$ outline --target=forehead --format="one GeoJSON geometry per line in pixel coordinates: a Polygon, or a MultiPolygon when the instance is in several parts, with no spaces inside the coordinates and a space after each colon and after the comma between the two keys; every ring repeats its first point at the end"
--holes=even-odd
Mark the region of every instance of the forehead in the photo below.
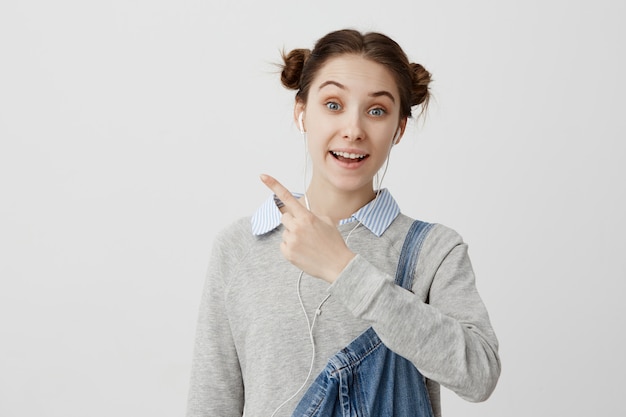
{"type": "Polygon", "coordinates": [[[320,86],[328,81],[334,81],[340,83],[350,90],[377,91],[388,91],[394,95],[394,97],[398,97],[398,87],[392,73],[383,65],[357,55],[343,55],[329,59],[321,68],[313,79],[312,86],[316,91],[320,86]]]}

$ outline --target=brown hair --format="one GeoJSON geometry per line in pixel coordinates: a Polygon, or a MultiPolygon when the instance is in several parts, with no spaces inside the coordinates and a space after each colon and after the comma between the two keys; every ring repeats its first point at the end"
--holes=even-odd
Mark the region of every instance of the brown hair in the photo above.
{"type": "Polygon", "coordinates": [[[350,28],[329,33],[317,41],[312,52],[308,49],[294,49],[288,53],[282,52],[283,62],[281,76],[281,82],[288,89],[297,90],[296,99],[306,103],[310,86],[316,74],[330,58],[336,57],[344,54],[356,54],[386,67],[393,75],[400,93],[400,117],[411,117],[411,107],[422,104],[422,112],[426,109],[429,101],[430,95],[428,86],[431,80],[431,75],[422,65],[410,62],[401,47],[393,40],[384,34],[373,32],[363,34],[350,28]]]}

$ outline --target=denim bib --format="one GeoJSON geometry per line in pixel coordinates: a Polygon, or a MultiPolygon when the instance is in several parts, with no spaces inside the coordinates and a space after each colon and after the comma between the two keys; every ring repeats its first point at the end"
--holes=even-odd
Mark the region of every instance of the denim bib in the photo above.
{"type": "MultiPolygon", "coordinates": [[[[379,417],[383,416],[404,417],[434,417],[424,377],[411,362],[390,350],[383,344],[371,326],[347,346],[330,358],[326,366],[309,388],[291,416],[294,417],[379,417]]],[[[433,225],[425,222],[415,221],[408,231],[399,260],[395,279],[395,283],[408,290],[412,288],[413,274],[422,243],[433,225]]]]}

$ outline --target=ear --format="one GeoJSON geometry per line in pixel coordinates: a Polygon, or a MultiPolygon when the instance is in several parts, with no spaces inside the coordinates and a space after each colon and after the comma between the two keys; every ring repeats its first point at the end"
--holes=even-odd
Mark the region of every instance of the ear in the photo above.
{"type": "Polygon", "coordinates": [[[398,136],[396,140],[394,141],[394,145],[399,143],[403,136],[406,128],[407,122],[407,117],[403,117],[400,121],[398,129],[400,130],[399,135],[396,130],[395,134],[394,132],[394,138],[395,136],[397,133],[398,135],[398,136]]]}
{"type": "MultiPolygon", "coordinates": [[[[305,103],[300,100],[296,100],[296,102],[294,106],[294,111],[293,118],[294,116],[294,121],[298,129],[300,130],[300,116],[305,110],[305,103]]],[[[302,121],[303,126],[304,125],[304,121],[302,121]]]]}

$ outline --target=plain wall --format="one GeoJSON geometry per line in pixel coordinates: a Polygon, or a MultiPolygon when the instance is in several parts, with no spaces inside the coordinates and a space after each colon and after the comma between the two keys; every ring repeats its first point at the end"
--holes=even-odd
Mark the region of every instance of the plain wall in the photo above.
{"type": "Polygon", "coordinates": [[[452,226],[468,241],[478,284],[500,340],[503,371],[498,388],[486,403],[470,404],[443,389],[444,416],[547,416],[626,415],[623,397],[626,266],[625,73],[626,3],[619,1],[315,1],[233,2],[153,0],[70,1],[10,0],[0,3],[0,416],[169,416],[184,415],[198,304],[211,245],[216,232],[238,217],[250,214],[269,194],[257,177],[262,172],[272,174],[294,191],[302,191],[303,145],[292,119],[293,93],[281,88],[275,66],[282,48],[310,47],[325,32],[345,27],[381,31],[395,37],[412,59],[432,71],[434,99],[425,120],[413,124],[394,151],[385,181],[407,215],[452,226]]]}

